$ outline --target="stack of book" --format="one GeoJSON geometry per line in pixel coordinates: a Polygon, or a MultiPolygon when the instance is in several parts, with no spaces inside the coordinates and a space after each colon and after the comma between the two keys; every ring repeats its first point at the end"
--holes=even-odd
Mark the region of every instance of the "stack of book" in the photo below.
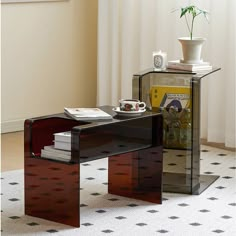
{"type": "Polygon", "coordinates": [[[65,132],[55,133],[54,136],[54,145],[44,146],[44,147],[41,151],[41,158],[44,158],[57,160],[61,161],[68,162],[71,160],[71,132],[69,131],[65,132]]]}
{"type": "Polygon", "coordinates": [[[54,146],[55,148],[64,150],[71,151],[71,131],[65,131],[67,132],[63,132],[55,133],[54,136],[54,146]]]}
{"type": "Polygon", "coordinates": [[[167,68],[172,69],[188,71],[194,72],[197,71],[212,70],[212,67],[209,62],[203,62],[196,64],[191,64],[183,63],[179,60],[175,60],[173,61],[168,61],[167,68]]]}

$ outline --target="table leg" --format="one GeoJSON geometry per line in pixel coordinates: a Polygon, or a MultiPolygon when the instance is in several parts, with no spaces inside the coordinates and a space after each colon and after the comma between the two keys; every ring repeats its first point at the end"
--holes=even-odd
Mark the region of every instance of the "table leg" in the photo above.
{"type": "Polygon", "coordinates": [[[79,180],[80,164],[71,164],[63,163],[47,160],[42,160],[35,158],[25,157],[25,214],[69,225],[76,227],[80,227],[80,182],[79,180]]]}
{"type": "Polygon", "coordinates": [[[113,156],[109,157],[108,172],[108,192],[112,194],[138,199],[155,203],[162,203],[162,146],[145,149],[140,151],[130,152],[125,154],[113,156]]]}

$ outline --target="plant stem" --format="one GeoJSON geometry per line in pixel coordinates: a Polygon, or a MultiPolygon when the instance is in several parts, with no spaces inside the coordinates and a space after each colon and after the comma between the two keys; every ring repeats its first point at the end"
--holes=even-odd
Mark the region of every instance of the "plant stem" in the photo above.
{"type": "Polygon", "coordinates": [[[190,38],[192,41],[193,31],[194,21],[195,17],[193,17],[192,20],[191,29],[190,34],[190,38]]]}
{"type": "Polygon", "coordinates": [[[185,19],[189,33],[190,33],[190,37],[191,36],[191,32],[188,21],[186,16],[185,14],[185,19]]]}

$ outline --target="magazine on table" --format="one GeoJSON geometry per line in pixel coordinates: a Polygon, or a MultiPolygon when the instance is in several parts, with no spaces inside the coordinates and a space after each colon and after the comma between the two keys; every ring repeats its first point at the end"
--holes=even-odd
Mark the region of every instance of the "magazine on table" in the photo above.
{"type": "Polygon", "coordinates": [[[64,113],[76,120],[86,121],[101,120],[101,121],[104,120],[104,121],[108,120],[112,120],[112,116],[109,114],[105,112],[99,108],[64,108],[64,113]]]}

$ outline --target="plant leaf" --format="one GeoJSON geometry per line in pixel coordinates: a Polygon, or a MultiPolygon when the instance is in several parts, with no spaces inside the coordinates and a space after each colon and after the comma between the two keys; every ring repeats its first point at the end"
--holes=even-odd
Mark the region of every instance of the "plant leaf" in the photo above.
{"type": "Polygon", "coordinates": [[[184,8],[181,8],[181,13],[180,18],[186,14],[188,10],[188,7],[184,8]]]}

